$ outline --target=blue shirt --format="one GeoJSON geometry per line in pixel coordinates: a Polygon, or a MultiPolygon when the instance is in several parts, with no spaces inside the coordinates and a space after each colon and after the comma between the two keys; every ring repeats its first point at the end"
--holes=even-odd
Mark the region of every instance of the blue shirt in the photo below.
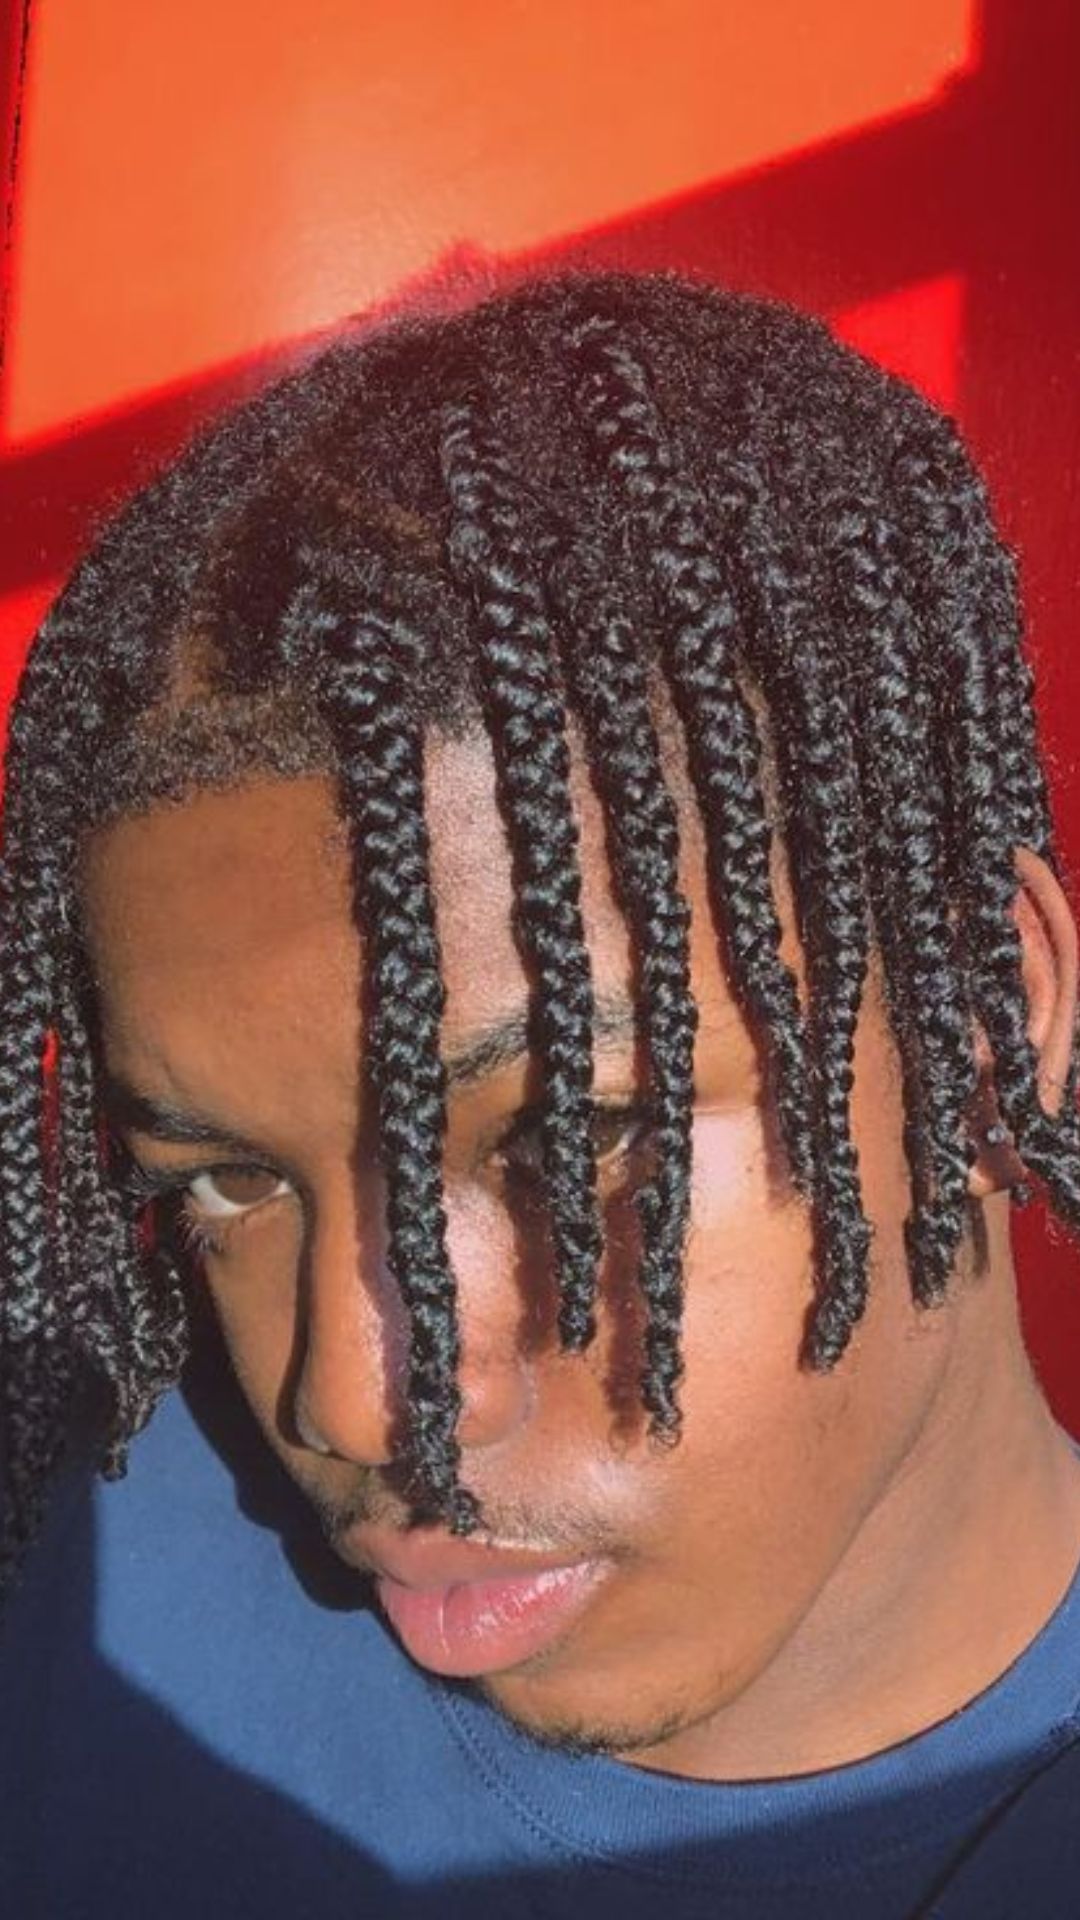
{"type": "Polygon", "coordinates": [[[24,1920],[181,1920],[196,1915],[434,1920],[489,1914],[509,1919],[822,1920],[861,1914],[876,1920],[1036,1920],[1080,1912],[1080,1577],[1032,1645],[992,1687],[942,1725],[866,1761],[785,1782],[729,1785],[682,1781],[610,1761],[550,1753],[523,1736],[468,1688],[430,1678],[413,1666],[366,1603],[363,1585],[334,1561],[226,1376],[212,1368],[168,1400],[133,1448],[128,1479],[106,1487],[72,1471],[0,1629],[0,1913],[24,1920]]]}

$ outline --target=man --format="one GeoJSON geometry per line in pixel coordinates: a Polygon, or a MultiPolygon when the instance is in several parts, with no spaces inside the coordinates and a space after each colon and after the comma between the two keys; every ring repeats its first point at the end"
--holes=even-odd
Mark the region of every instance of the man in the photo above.
{"type": "Polygon", "coordinates": [[[922,401],[793,312],[660,276],[542,281],[466,314],[346,340],[223,425],[126,512],[80,569],[37,640],[11,726],[0,1071],[8,1544],[5,1867],[12,1913],[464,1914],[895,1915],[1076,1912],[1071,1808],[1080,1707],[1080,1467],[1033,1379],[1017,1325],[1008,1211],[1036,1179],[1066,1221],[1080,1213],[1074,929],[1055,869],[1010,566],[955,433],[922,401]],[[120,1475],[129,1442],[183,1371],[116,1484],[87,1497],[88,1465],[120,1475]]]}

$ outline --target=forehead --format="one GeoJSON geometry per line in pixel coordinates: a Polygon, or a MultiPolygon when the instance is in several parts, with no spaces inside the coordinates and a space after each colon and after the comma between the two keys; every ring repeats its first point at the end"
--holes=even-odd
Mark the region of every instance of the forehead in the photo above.
{"type": "MultiPolygon", "coordinates": [[[[215,970],[241,949],[250,961],[312,935],[325,943],[335,932],[348,953],[355,949],[347,830],[328,776],[314,774],[290,779],[257,778],[234,788],[206,791],[114,821],[89,836],[81,865],[84,921],[94,954],[107,955],[112,969],[127,979],[136,969],[171,970],[178,965],[215,970]]],[[[485,742],[438,744],[428,758],[426,806],[439,919],[453,948],[460,930],[507,919],[512,900],[511,857],[494,797],[494,776],[485,742]]],[[[584,831],[583,862],[599,868],[590,885],[603,891],[607,873],[591,817],[584,831]]],[[[585,796],[586,815],[596,811],[585,796]]]]}
{"type": "MultiPolygon", "coordinates": [[[[326,776],[262,780],[231,790],[209,792],[101,827],[87,839],[82,880],[84,923],[111,1039],[172,1056],[212,1026],[222,1048],[231,1046],[245,1022],[276,1023],[280,1035],[317,1010],[324,1026],[336,1008],[343,1023],[358,1003],[360,950],[352,912],[347,833],[326,776]]],[[[477,735],[464,741],[432,741],[426,775],[426,805],[447,999],[447,1038],[521,1006],[529,985],[513,929],[514,888],[511,852],[496,799],[494,770],[487,740],[477,735]]],[[[583,916],[597,987],[609,993],[633,991],[634,948],[612,886],[604,813],[580,756],[574,755],[571,787],[579,834],[583,916]]],[[[696,821],[684,803],[684,879],[695,909],[696,993],[707,1004],[730,999],[715,954],[696,821]]]]}

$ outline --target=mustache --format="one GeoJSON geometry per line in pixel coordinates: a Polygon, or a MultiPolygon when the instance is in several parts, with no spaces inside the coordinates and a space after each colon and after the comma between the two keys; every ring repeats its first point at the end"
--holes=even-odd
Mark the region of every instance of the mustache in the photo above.
{"type": "MultiPolygon", "coordinates": [[[[472,1537],[479,1544],[526,1550],[564,1551],[572,1555],[617,1555],[620,1542],[608,1518],[566,1502],[555,1511],[518,1498],[486,1499],[477,1495],[481,1522],[472,1537]]],[[[323,1488],[309,1485],[304,1487],[325,1538],[334,1549],[354,1527],[369,1526],[404,1532],[444,1524],[422,1508],[391,1492],[376,1476],[364,1476],[348,1494],[330,1497],[323,1488]]]]}

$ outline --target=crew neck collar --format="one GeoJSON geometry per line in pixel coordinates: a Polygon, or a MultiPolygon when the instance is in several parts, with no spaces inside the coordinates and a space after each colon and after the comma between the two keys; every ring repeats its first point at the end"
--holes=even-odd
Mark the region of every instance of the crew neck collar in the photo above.
{"type": "Polygon", "coordinates": [[[857,1831],[859,1860],[864,1867],[972,1826],[1017,1781],[1076,1737],[1080,1715],[1080,1566],[1065,1595],[1035,1638],[1001,1675],[969,1703],[927,1730],[874,1755],[833,1769],[777,1780],[731,1783],[688,1780],[606,1758],[570,1756],[546,1749],[520,1731],[470,1687],[430,1682],[439,1708],[473,1769],[522,1822],[578,1857],[667,1881],[705,1881],[716,1874],[715,1846],[723,1841],[725,1879],[730,1883],[776,1885],[779,1878],[825,1877],[849,1871],[852,1833],[857,1831]],[[1062,1676],[1072,1670],[1072,1685],[1063,1689],[1062,1676]]]}

